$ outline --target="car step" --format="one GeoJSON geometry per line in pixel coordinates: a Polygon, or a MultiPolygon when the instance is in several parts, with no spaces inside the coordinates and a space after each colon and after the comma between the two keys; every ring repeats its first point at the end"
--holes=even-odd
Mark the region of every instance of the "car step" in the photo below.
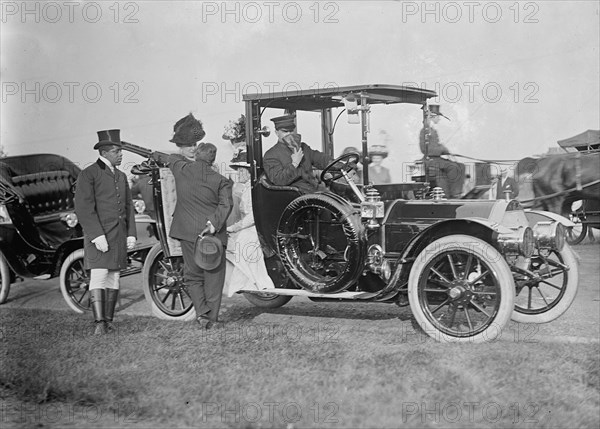
{"type": "Polygon", "coordinates": [[[243,289],[238,292],[258,294],[263,293],[270,293],[279,295],[296,296],[302,296],[310,298],[344,299],[371,299],[379,294],[375,292],[355,292],[347,291],[336,293],[317,293],[299,289],[268,289],[260,291],[254,290],[256,289],[248,290],[243,289]]]}

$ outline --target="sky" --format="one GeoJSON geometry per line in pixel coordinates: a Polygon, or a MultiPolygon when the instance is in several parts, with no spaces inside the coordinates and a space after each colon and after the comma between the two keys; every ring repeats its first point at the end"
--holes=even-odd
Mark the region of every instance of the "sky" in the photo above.
{"type": "MultiPolygon", "coordinates": [[[[558,141],[591,129],[600,129],[599,1],[484,2],[358,1],[317,2],[313,1],[200,2],[196,1],[68,2],[1,2],[0,26],[2,99],[0,115],[0,143],[9,156],[43,152],[62,154],[83,167],[96,159],[97,130],[119,128],[123,140],[166,153],[177,149],[170,141],[175,121],[191,112],[203,122],[207,141],[217,144],[219,161],[225,164],[233,152],[228,142],[221,138],[225,124],[244,112],[243,92],[263,92],[364,84],[415,85],[438,91],[442,111],[449,119],[439,124],[440,137],[453,153],[484,159],[516,159],[545,152],[558,141]]],[[[387,142],[391,155],[383,162],[399,181],[397,164],[419,158],[418,135],[422,118],[418,105],[372,109],[370,143],[387,142]]],[[[340,124],[340,136],[335,136],[336,154],[346,146],[360,146],[360,131],[340,124]]],[[[320,138],[310,121],[299,121],[299,131],[307,142],[320,138]]],[[[127,166],[142,159],[129,153],[123,162],[127,166]]],[[[271,133],[264,146],[274,145],[276,137],[271,133]]]]}

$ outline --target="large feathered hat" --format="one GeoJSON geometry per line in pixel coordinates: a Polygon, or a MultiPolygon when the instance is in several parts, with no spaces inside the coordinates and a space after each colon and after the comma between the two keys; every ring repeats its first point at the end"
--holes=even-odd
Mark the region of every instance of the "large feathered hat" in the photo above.
{"type": "Polygon", "coordinates": [[[245,115],[242,114],[236,121],[231,121],[225,126],[223,136],[221,137],[225,140],[230,140],[232,144],[241,142],[246,140],[246,120],[245,115]]]}
{"type": "Polygon", "coordinates": [[[177,121],[174,126],[174,133],[173,137],[170,141],[174,143],[178,146],[193,146],[206,135],[201,122],[194,117],[192,113],[177,121]]]}

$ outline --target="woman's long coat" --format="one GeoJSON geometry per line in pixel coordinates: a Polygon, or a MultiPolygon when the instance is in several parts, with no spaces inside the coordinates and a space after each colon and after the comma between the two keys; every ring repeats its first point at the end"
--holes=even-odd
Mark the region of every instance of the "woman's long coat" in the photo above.
{"type": "Polygon", "coordinates": [[[127,265],[127,247],[126,240],[128,236],[136,237],[135,215],[126,175],[116,168],[114,174],[102,160],[98,158],[97,162],[84,169],[80,174],[77,181],[75,197],[75,211],[84,233],[84,243],[85,265],[87,269],[102,268],[113,270],[124,269],[127,265]],[[101,235],[105,235],[109,246],[108,252],[100,252],[91,241],[101,235]]]}

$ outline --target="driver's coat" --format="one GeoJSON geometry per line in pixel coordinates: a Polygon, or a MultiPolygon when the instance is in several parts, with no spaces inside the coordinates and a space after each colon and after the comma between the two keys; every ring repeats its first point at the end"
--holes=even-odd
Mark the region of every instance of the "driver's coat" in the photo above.
{"type": "Polygon", "coordinates": [[[310,193],[318,190],[318,183],[312,172],[313,167],[320,169],[324,169],[331,161],[330,157],[323,153],[312,149],[305,143],[301,143],[301,147],[304,155],[302,160],[298,167],[293,167],[291,156],[293,151],[284,143],[278,140],[278,143],[266,152],[263,158],[263,163],[267,177],[272,184],[279,186],[296,186],[304,193],[310,193]]]}

